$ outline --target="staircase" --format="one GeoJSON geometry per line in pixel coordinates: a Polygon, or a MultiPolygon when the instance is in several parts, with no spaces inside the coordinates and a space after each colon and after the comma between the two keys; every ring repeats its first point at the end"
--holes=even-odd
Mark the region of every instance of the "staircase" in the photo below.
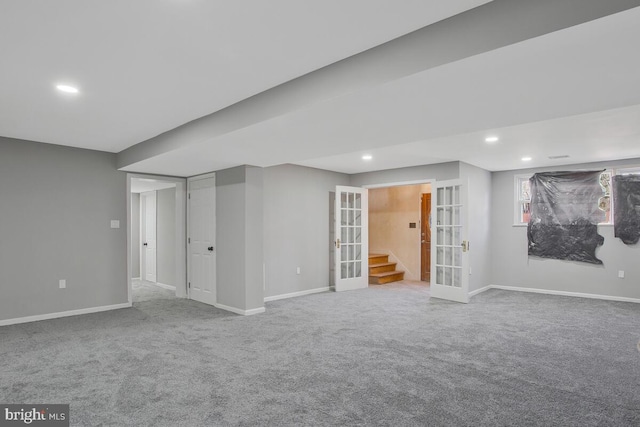
{"type": "Polygon", "coordinates": [[[389,262],[388,255],[382,254],[369,254],[369,284],[384,284],[403,280],[405,272],[396,270],[396,262],[389,262]]]}

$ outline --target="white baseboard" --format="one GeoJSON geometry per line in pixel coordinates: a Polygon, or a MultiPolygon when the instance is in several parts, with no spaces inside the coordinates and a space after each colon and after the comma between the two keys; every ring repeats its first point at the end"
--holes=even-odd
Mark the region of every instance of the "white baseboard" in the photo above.
{"type": "Polygon", "coordinates": [[[634,298],[613,296],[593,294],[562,291],[533,288],[527,288],[510,286],[496,285],[489,285],[474,292],[469,295],[472,296],[489,289],[496,289],[512,291],[535,293],[553,295],[576,297],[594,299],[623,302],[640,303],[640,299],[634,298]]]}
{"type": "Polygon", "coordinates": [[[263,313],[266,311],[264,307],[257,308],[255,309],[245,310],[217,303],[214,306],[223,310],[233,312],[233,313],[241,315],[246,316],[263,313]]]}
{"type": "Polygon", "coordinates": [[[96,307],[52,313],[24,317],[4,320],[0,320],[0,326],[6,326],[11,325],[52,319],[72,316],[95,313],[100,312],[132,307],[132,302],[117,304],[113,305],[96,307]]]}
{"type": "Polygon", "coordinates": [[[482,288],[469,292],[469,297],[472,297],[476,295],[486,291],[492,288],[492,285],[489,285],[482,288]]]}
{"type": "Polygon", "coordinates": [[[154,282],[149,282],[152,284],[161,288],[171,290],[175,292],[176,291],[176,287],[174,286],[165,284],[158,282],[152,283],[154,282]]]}
{"type": "Polygon", "coordinates": [[[330,287],[323,287],[314,289],[301,291],[273,296],[267,297],[264,298],[264,302],[267,302],[296,297],[318,293],[330,291],[330,287]]]}

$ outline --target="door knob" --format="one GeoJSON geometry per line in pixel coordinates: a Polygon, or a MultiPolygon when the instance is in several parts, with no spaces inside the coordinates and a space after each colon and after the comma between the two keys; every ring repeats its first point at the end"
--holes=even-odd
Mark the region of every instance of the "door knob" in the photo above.
{"type": "Polygon", "coordinates": [[[426,243],[426,241],[424,240],[422,240],[421,243],[426,243]]]}
{"type": "Polygon", "coordinates": [[[143,243],[143,246],[148,246],[148,243],[144,242],[146,243],[143,243]]]}
{"type": "Polygon", "coordinates": [[[209,246],[211,247],[208,247],[208,251],[213,252],[214,249],[213,246],[209,246]]]}

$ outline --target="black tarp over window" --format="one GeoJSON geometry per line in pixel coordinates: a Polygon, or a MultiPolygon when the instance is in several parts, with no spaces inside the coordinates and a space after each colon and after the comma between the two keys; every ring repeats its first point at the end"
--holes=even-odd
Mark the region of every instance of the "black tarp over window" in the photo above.
{"type": "Polygon", "coordinates": [[[640,175],[618,175],[613,177],[614,213],[614,235],[622,240],[625,244],[629,245],[636,244],[640,239],[640,175]]]}
{"type": "Polygon", "coordinates": [[[602,264],[595,254],[597,247],[603,244],[605,238],[597,233],[597,224],[605,220],[605,213],[598,209],[598,199],[604,195],[599,182],[601,171],[579,171],[577,172],[555,172],[537,173],[530,179],[531,195],[531,215],[528,227],[528,252],[530,256],[602,264]]]}

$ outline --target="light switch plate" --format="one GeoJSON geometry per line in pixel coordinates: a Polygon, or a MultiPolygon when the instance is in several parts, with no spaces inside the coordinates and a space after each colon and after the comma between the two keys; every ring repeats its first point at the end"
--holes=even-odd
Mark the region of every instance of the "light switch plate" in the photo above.
{"type": "Polygon", "coordinates": [[[60,280],[59,281],[59,288],[62,289],[66,288],[66,280],[62,279],[60,280]]]}
{"type": "Polygon", "coordinates": [[[120,221],[118,220],[111,220],[111,228],[118,229],[116,228],[120,228],[120,221]]]}

